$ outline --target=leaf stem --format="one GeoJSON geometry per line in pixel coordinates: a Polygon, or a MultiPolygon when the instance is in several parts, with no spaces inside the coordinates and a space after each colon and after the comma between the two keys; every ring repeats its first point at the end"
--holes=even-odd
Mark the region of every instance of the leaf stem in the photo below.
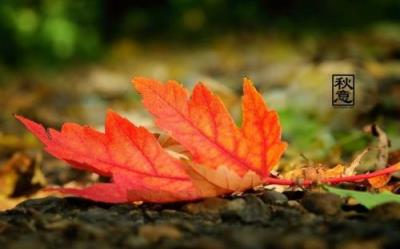
{"type": "Polygon", "coordinates": [[[350,176],[346,176],[326,178],[320,179],[317,181],[308,179],[296,180],[276,178],[272,177],[267,177],[263,179],[266,184],[287,185],[293,185],[308,186],[314,183],[320,183],[337,184],[347,182],[356,182],[368,179],[374,177],[390,174],[400,170],[400,161],[398,163],[380,170],[369,173],[362,174],[350,176]]]}

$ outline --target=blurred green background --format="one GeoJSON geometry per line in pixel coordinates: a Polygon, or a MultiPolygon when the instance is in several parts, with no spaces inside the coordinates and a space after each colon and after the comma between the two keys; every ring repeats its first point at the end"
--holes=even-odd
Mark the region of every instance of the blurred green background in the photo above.
{"type": "Polygon", "coordinates": [[[139,75],[153,77],[161,80],[176,79],[191,88],[197,81],[204,81],[221,96],[237,120],[240,120],[241,79],[246,75],[253,80],[271,107],[279,111],[285,140],[290,143],[287,158],[301,158],[300,153],[313,160],[329,160],[333,163],[350,158],[373,141],[370,135],[362,131],[363,126],[377,122],[390,136],[393,149],[400,149],[400,2],[396,0],[335,1],[263,0],[211,0],[195,1],[189,0],[117,1],[107,0],[100,1],[88,0],[75,1],[61,0],[2,0],[0,7],[0,131],[0,155],[7,155],[22,148],[38,146],[12,117],[13,112],[22,114],[51,126],[59,127],[63,122],[70,121],[85,123],[101,128],[106,110],[109,107],[121,113],[137,124],[151,125],[151,121],[141,106],[138,95],[131,89],[130,78],[139,75]],[[331,74],[349,73],[356,75],[356,107],[347,109],[336,109],[331,106],[331,74]]]}

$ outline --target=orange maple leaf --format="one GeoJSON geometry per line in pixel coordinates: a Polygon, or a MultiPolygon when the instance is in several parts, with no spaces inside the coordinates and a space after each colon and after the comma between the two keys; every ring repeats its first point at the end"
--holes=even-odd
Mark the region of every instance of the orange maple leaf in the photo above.
{"type": "Polygon", "coordinates": [[[143,97],[143,104],[155,118],[156,124],[187,149],[192,156],[192,169],[212,183],[221,188],[236,191],[241,191],[262,184],[264,178],[268,177],[272,166],[276,164],[286,147],[286,143],[281,142],[281,130],[276,112],[268,110],[261,95],[255,89],[250,80],[244,79],[244,94],[242,103],[243,115],[243,128],[238,128],[220,99],[212,93],[201,83],[196,85],[191,96],[177,81],[169,81],[165,84],[156,80],[144,78],[133,78],[133,82],[136,88],[143,97]]]}
{"type": "Polygon", "coordinates": [[[184,199],[196,199],[200,197],[200,193],[195,187],[191,179],[184,169],[183,163],[167,154],[159,144],[154,136],[142,127],[137,127],[114,112],[109,111],[106,120],[105,133],[98,132],[89,127],[68,123],[64,124],[60,132],[52,129],[46,130],[40,125],[22,117],[16,116],[24,125],[44,143],[46,151],[52,155],[67,162],[78,169],[88,170],[104,176],[112,176],[112,183],[98,183],[83,189],[62,188],[58,191],[67,194],[71,194],[98,201],[120,203],[118,202],[139,201],[143,200],[160,202],[173,201],[184,199]],[[148,194],[144,196],[139,193],[162,192],[161,196],[154,197],[148,194]],[[128,190],[132,193],[128,196],[128,190]]]}
{"type": "Polygon", "coordinates": [[[136,88],[143,96],[144,105],[155,116],[157,125],[169,133],[173,138],[187,149],[190,154],[190,160],[176,159],[161,147],[155,136],[142,127],[138,127],[111,111],[107,113],[105,132],[99,132],[89,127],[70,123],[63,124],[61,131],[50,129],[46,130],[43,126],[20,116],[16,116],[30,131],[38,137],[45,146],[45,150],[52,155],[71,164],[75,168],[94,172],[112,179],[110,183],[97,183],[82,189],[70,188],[58,188],[61,193],[74,195],[98,201],[117,203],[135,201],[166,202],[196,199],[244,190],[263,183],[263,178],[269,176],[269,171],[283,153],[286,144],[280,141],[280,128],[276,112],[267,110],[261,96],[246,78],[244,85],[243,110],[243,121],[244,125],[241,129],[237,127],[220,99],[214,95],[201,83],[196,86],[191,97],[179,83],[172,81],[163,84],[154,80],[136,77],[133,81],[136,88]]]}

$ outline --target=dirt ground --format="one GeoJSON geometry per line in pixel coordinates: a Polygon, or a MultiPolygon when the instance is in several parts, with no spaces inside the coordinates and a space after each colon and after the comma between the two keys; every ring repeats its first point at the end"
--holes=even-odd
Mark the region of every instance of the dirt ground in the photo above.
{"type": "Polygon", "coordinates": [[[62,198],[51,197],[23,202],[13,209],[0,213],[0,241],[2,249],[37,248],[199,248],[244,248],[248,249],[265,248],[305,248],[309,249],[340,248],[352,249],[397,248],[400,242],[400,204],[389,203],[378,206],[369,211],[360,205],[348,205],[337,195],[322,193],[284,192],[284,194],[268,190],[263,192],[247,193],[239,197],[208,199],[194,203],[176,204],[112,205],[97,203],[75,198],[62,198]]]}

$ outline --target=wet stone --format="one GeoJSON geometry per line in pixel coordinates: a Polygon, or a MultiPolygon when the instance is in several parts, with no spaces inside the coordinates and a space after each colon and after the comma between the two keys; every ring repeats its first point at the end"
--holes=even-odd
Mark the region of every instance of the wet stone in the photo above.
{"type": "Polygon", "coordinates": [[[119,214],[125,214],[129,213],[133,211],[140,211],[140,210],[137,206],[130,204],[118,204],[110,207],[109,210],[113,212],[117,212],[119,214]]]}
{"type": "Polygon", "coordinates": [[[17,206],[14,210],[17,211],[24,211],[29,209],[33,209],[43,213],[50,212],[58,212],[62,210],[68,206],[69,207],[71,206],[66,199],[64,199],[53,197],[45,197],[47,198],[37,199],[33,199],[25,201],[18,205],[17,206]]]}
{"type": "Polygon", "coordinates": [[[308,213],[308,210],[305,209],[299,202],[300,201],[293,200],[289,200],[288,202],[288,206],[292,208],[292,211],[297,211],[299,213],[304,214],[308,213]]]}
{"type": "Polygon", "coordinates": [[[246,223],[266,223],[270,219],[271,211],[261,199],[253,195],[249,195],[242,199],[235,199],[229,202],[227,207],[222,211],[221,216],[224,220],[230,220],[239,218],[241,220],[246,223]]]}
{"type": "Polygon", "coordinates": [[[161,217],[163,217],[165,219],[187,219],[191,217],[190,215],[184,212],[182,212],[175,210],[169,209],[165,209],[160,212],[161,217]]]}
{"type": "Polygon", "coordinates": [[[195,214],[195,215],[199,214],[208,215],[219,215],[221,211],[227,207],[229,203],[229,201],[221,198],[208,198],[199,202],[186,204],[182,209],[186,212],[190,214],[195,214]]]}
{"type": "Polygon", "coordinates": [[[265,190],[262,195],[261,197],[264,202],[268,204],[285,204],[289,201],[288,200],[287,196],[282,193],[277,192],[272,190],[265,190]]]}
{"type": "Polygon", "coordinates": [[[81,220],[87,221],[91,223],[102,223],[111,224],[121,221],[119,222],[124,222],[125,220],[124,216],[112,211],[105,209],[97,207],[92,207],[85,211],[79,213],[78,216],[81,220]]]}
{"type": "Polygon", "coordinates": [[[158,218],[160,216],[159,212],[152,210],[146,210],[144,211],[144,215],[147,219],[152,220],[154,220],[158,218]]]}
{"type": "Polygon", "coordinates": [[[316,214],[332,216],[337,214],[341,211],[341,207],[343,203],[343,201],[341,197],[335,194],[329,193],[307,193],[301,200],[301,204],[303,205],[305,209],[316,214]]]}

